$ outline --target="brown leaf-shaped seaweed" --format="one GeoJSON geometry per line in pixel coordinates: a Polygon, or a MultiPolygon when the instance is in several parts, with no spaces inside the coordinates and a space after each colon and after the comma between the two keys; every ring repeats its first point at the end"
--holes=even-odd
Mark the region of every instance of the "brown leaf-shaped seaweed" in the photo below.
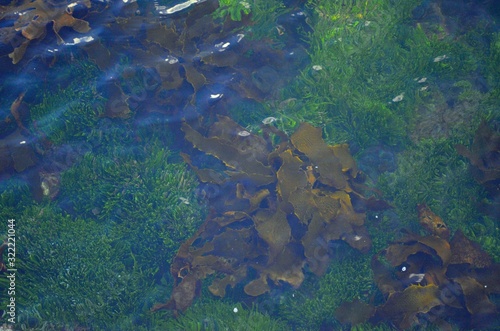
{"type": "Polygon", "coordinates": [[[482,268],[490,266],[492,262],[490,257],[480,246],[480,245],[470,240],[464,235],[462,231],[458,230],[454,235],[450,243],[452,251],[452,254],[450,262],[452,264],[468,264],[474,267],[478,268],[482,268]]]}
{"type": "Polygon", "coordinates": [[[416,315],[420,313],[426,313],[435,307],[443,304],[439,298],[440,296],[440,289],[435,285],[421,286],[413,285],[400,292],[396,292],[390,295],[385,304],[377,308],[376,316],[386,321],[391,321],[400,329],[407,329],[416,323],[416,315]]]}
{"type": "Polygon", "coordinates": [[[340,161],[329,147],[323,140],[320,128],[316,128],[307,123],[302,123],[297,130],[291,137],[291,141],[295,148],[306,155],[316,166],[316,170],[320,173],[318,180],[324,184],[341,190],[347,186],[347,176],[344,175],[342,171],[342,165],[340,161]]]}
{"type": "MultiPolygon", "coordinates": [[[[499,318],[498,308],[488,295],[492,293],[500,293],[500,265],[491,263],[491,258],[475,243],[466,238],[461,231],[457,231],[450,243],[443,238],[436,235],[424,236],[409,234],[372,258],[372,267],[375,283],[387,299],[384,305],[376,307],[376,315],[369,321],[374,322],[390,320],[399,329],[405,329],[420,322],[419,316],[438,325],[446,325],[450,328],[449,322],[458,322],[468,328],[491,328],[499,318]],[[438,306],[442,307],[436,310],[431,309],[438,306]]],[[[433,217],[433,213],[425,206],[424,217],[433,217]]],[[[430,224],[426,221],[420,224],[425,228],[430,224]]]]}
{"type": "Polygon", "coordinates": [[[388,247],[385,251],[385,258],[394,266],[400,265],[407,260],[410,255],[420,253],[424,253],[430,256],[434,256],[435,255],[439,257],[442,265],[447,265],[450,259],[451,255],[450,245],[447,241],[436,236],[429,236],[419,237],[409,236],[398,241],[394,244],[388,247]]]}
{"type": "Polygon", "coordinates": [[[486,122],[482,122],[477,131],[472,144],[469,149],[462,145],[457,145],[456,148],[458,153],[468,158],[473,166],[473,174],[477,181],[482,184],[486,184],[489,182],[498,181],[500,178],[500,134],[491,129],[486,122]]]}
{"type": "Polygon", "coordinates": [[[432,212],[428,206],[424,204],[419,204],[417,207],[419,219],[421,226],[429,232],[430,234],[438,236],[448,241],[450,234],[449,230],[444,222],[439,216],[432,212]]]}
{"type": "Polygon", "coordinates": [[[472,314],[490,314],[496,312],[496,306],[490,301],[488,297],[488,293],[483,285],[471,277],[459,277],[454,279],[454,281],[460,284],[462,291],[464,295],[465,303],[467,310],[472,314]]]}
{"type": "Polygon", "coordinates": [[[90,9],[91,5],[90,0],[79,0],[75,1],[69,6],[66,2],[41,0],[16,1],[11,6],[0,6],[0,20],[7,16],[16,16],[15,13],[22,13],[16,21],[13,26],[2,28],[2,36],[10,39],[6,40],[2,40],[3,43],[8,44],[14,41],[15,35],[4,30],[21,31],[22,35],[26,40],[19,45],[15,45],[14,51],[8,55],[14,64],[18,63],[23,57],[30,41],[44,38],[46,34],[46,28],[52,22],[52,29],[58,39],[58,43],[64,43],[63,39],[60,37],[59,32],[63,27],[69,27],[78,32],[83,33],[90,31],[89,23],[83,20],[73,17],[73,9],[75,5],[81,4],[90,9]]]}
{"type": "MultiPolygon", "coordinates": [[[[321,131],[304,124],[292,139],[282,139],[276,152],[270,142],[249,132],[227,117],[219,116],[217,121],[204,130],[196,130],[186,123],[182,125],[186,140],[199,150],[220,160],[227,167],[218,171],[199,167],[187,154],[183,155],[184,160],[193,168],[202,182],[216,186],[218,194],[207,196],[214,210],[196,234],[182,245],[171,266],[171,273],[177,280],[189,274],[200,280],[212,274],[218,275],[209,288],[214,295],[225,296],[227,287],[243,284],[245,293],[251,296],[258,296],[270,291],[271,287],[286,283],[296,288],[301,285],[305,277],[303,269],[306,264],[318,275],[324,274],[329,264],[328,241],[343,240],[356,249],[366,253],[372,244],[364,225],[365,214],[354,209],[351,200],[351,193],[360,201],[364,199],[361,192],[354,192],[348,183],[359,173],[346,145],[335,147],[329,146],[321,139],[321,131]],[[314,134],[314,139],[308,140],[301,136],[314,134]],[[302,227],[302,231],[293,231],[298,224],[302,227]],[[316,161],[324,168],[318,172],[316,161]],[[317,154],[314,149],[322,151],[325,155],[317,154]],[[323,183],[314,188],[316,181],[323,183]],[[332,161],[335,167],[327,167],[332,161]]],[[[177,297],[172,297],[165,308],[173,309],[184,308],[184,302],[175,303],[177,297]]]]}

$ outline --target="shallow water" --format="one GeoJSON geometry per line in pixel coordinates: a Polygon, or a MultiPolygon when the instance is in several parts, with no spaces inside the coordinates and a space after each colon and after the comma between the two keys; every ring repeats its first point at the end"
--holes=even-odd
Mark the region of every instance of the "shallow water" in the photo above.
{"type": "Polygon", "coordinates": [[[11,2],[0,2],[0,165],[2,254],[0,299],[4,329],[63,330],[338,330],[360,322],[359,329],[478,329],[499,327],[499,207],[498,182],[500,66],[499,7],[492,1],[336,1],[86,1],[42,0],[11,2]],[[163,302],[165,310],[153,311],[163,302]]]}

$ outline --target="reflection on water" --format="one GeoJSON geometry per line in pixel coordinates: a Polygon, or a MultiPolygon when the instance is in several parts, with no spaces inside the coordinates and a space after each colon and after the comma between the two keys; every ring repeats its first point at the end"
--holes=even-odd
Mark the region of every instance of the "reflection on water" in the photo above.
{"type": "Polygon", "coordinates": [[[11,286],[5,275],[16,272],[16,292],[0,292],[5,328],[14,320],[25,329],[165,330],[169,329],[333,330],[360,323],[362,328],[454,327],[466,329],[498,327],[499,195],[498,183],[500,62],[499,7],[491,1],[375,1],[255,0],[121,1],[81,0],[1,0],[0,5],[0,181],[0,233],[8,233],[8,219],[16,219],[16,271],[9,271],[8,245],[0,246],[1,289],[11,286]],[[151,313],[153,305],[170,297],[164,311],[151,313]],[[5,306],[14,297],[15,309],[5,306]]]}

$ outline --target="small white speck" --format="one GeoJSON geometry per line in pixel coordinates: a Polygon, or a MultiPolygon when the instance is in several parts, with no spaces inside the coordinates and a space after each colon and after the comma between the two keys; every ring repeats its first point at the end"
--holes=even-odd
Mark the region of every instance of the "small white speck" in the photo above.
{"type": "Polygon", "coordinates": [[[238,308],[236,307],[234,307],[233,310],[234,313],[238,313],[238,308]]]}
{"type": "Polygon", "coordinates": [[[245,1],[241,1],[240,4],[247,9],[250,9],[250,5],[249,3],[245,1]]]}
{"type": "Polygon", "coordinates": [[[402,94],[398,95],[391,100],[394,102],[398,102],[402,101],[404,97],[404,93],[400,93],[402,94]]]}
{"type": "Polygon", "coordinates": [[[222,97],[224,95],[220,93],[218,94],[212,94],[210,95],[210,99],[218,99],[222,97]]]}
{"type": "Polygon", "coordinates": [[[434,58],[433,62],[439,62],[444,60],[448,58],[448,56],[446,55],[440,55],[442,56],[438,56],[434,58]]]}
{"type": "Polygon", "coordinates": [[[249,132],[245,130],[243,131],[238,132],[238,135],[242,137],[245,137],[250,135],[250,132],[249,132]]]}
{"type": "Polygon", "coordinates": [[[420,91],[424,91],[428,89],[428,86],[424,86],[420,88],[420,91]]]}
{"type": "Polygon", "coordinates": [[[179,197],[179,200],[181,200],[181,202],[187,205],[191,204],[190,203],[188,199],[183,197],[179,197]]]}
{"type": "Polygon", "coordinates": [[[263,118],[262,123],[268,125],[266,124],[270,124],[276,121],[277,119],[274,117],[268,117],[264,119],[263,118]]]}
{"type": "Polygon", "coordinates": [[[19,145],[20,144],[23,145],[21,144],[26,144],[26,141],[22,140],[24,141],[20,141],[19,145]]]}
{"type": "Polygon", "coordinates": [[[323,70],[323,67],[320,65],[313,65],[312,68],[313,70],[318,71],[323,70]]]}
{"type": "Polygon", "coordinates": [[[401,269],[402,272],[405,272],[407,269],[404,265],[401,269]]]}
{"type": "Polygon", "coordinates": [[[358,235],[355,235],[354,237],[354,241],[358,241],[362,239],[362,237],[358,235]]]}
{"type": "Polygon", "coordinates": [[[415,274],[413,273],[409,275],[409,279],[410,279],[415,282],[418,283],[420,283],[424,278],[425,277],[425,273],[415,274]]]}
{"type": "Polygon", "coordinates": [[[425,77],[422,78],[417,81],[419,83],[423,83],[427,81],[427,78],[425,77]]]}
{"type": "Polygon", "coordinates": [[[169,55],[169,56],[166,57],[165,60],[167,62],[170,64],[174,64],[180,61],[175,57],[169,55]]]}

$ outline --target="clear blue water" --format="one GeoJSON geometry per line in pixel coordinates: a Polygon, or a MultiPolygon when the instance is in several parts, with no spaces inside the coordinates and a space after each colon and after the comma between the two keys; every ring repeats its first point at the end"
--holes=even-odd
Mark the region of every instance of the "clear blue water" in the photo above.
{"type": "Polygon", "coordinates": [[[500,67],[499,6],[493,1],[382,1],[311,1],[233,2],[229,5],[215,1],[87,1],[41,0],[0,3],[0,238],[4,238],[0,304],[4,328],[48,330],[340,330],[357,318],[364,323],[358,329],[430,328],[475,329],[499,327],[498,308],[498,164],[500,67]],[[311,212],[329,218],[318,198],[343,193],[341,217],[361,217],[358,224],[318,231],[295,202],[284,202],[283,193],[301,186],[289,178],[284,165],[299,163],[297,175],[309,184],[311,212]],[[427,203],[456,237],[460,230],[473,243],[466,254],[449,237],[440,239],[420,226],[416,205],[427,203]],[[331,183],[323,169],[329,145],[346,143],[361,173],[344,155],[340,171],[348,176],[348,189],[331,183]],[[292,137],[303,121],[320,128],[323,140],[312,140],[310,151],[292,137]],[[268,182],[249,174],[257,162],[267,163],[274,180],[268,182]],[[273,220],[284,224],[264,230],[257,225],[272,208],[280,211],[273,220]],[[413,252],[391,260],[391,242],[413,252]],[[259,252],[273,246],[274,237],[284,241],[282,254],[259,252]],[[223,279],[230,285],[221,299],[211,285],[223,279]],[[360,306],[345,305],[355,299],[371,305],[372,311],[362,315],[360,306]],[[245,286],[263,276],[265,291],[245,286]],[[193,139],[183,122],[211,141],[193,139]],[[264,188],[271,192],[254,207],[252,201],[264,188]],[[200,256],[207,257],[207,268],[193,265],[200,256]],[[167,310],[151,312],[155,304],[167,302],[167,310]],[[287,147],[296,158],[288,160],[283,152],[287,147]],[[314,257],[305,243],[315,242],[314,257]],[[206,181],[200,168],[211,169],[206,181]],[[286,272],[304,277],[299,282],[286,272]],[[455,301],[443,296],[451,290],[455,301]],[[290,261],[300,261],[294,270],[290,261]]]}

